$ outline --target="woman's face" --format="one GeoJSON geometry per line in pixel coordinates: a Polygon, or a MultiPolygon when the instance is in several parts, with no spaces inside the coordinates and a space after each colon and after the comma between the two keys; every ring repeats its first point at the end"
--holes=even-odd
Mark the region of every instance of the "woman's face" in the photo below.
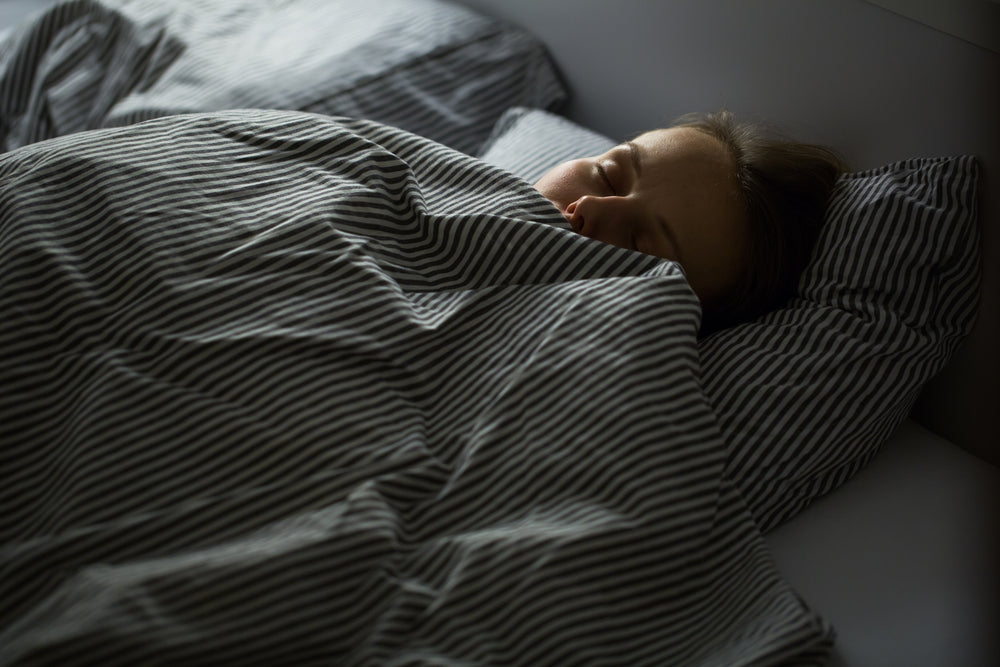
{"type": "Polygon", "coordinates": [[[603,242],[680,262],[691,286],[705,306],[734,291],[745,270],[749,231],[730,155],[720,140],[693,128],[673,128],[650,131],[601,155],[562,163],[540,179],[534,186],[560,210],[577,233],[603,242]]]}

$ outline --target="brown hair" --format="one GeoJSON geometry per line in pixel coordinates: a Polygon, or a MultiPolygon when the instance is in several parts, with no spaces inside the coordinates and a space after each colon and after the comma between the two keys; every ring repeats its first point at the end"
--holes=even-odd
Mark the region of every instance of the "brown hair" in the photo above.
{"type": "Polygon", "coordinates": [[[765,126],[738,122],[728,110],[712,114],[690,114],[680,118],[675,126],[695,128],[718,139],[728,148],[735,166],[735,173],[751,228],[751,238],[746,275],[734,293],[704,313],[702,329],[704,333],[752,319],[785,303],[794,292],[799,276],[809,260],[822,224],[827,202],[838,177],[847,169],[840,157],[828,147],[791,141],[765,126]]]}

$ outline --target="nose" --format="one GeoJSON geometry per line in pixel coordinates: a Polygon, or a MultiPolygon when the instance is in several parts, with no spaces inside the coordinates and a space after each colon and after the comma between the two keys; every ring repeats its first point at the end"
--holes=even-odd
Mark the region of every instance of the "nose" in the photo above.
{"type": "Polygon", "coordinates": [[[607,243],[627,248],[631,247],[631,230],[632,218],[626,197],[606,197],[585,195],[568,205],[565,210],[565,216],[575,231],[584,236],[607,243]]]}

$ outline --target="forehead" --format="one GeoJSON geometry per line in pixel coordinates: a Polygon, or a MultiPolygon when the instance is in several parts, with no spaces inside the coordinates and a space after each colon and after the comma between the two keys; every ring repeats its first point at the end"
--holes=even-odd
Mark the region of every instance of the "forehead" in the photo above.
{"type": "Polygon", "coordinates": [[[654,162],[661,161],[682,160],[709,165],[731,167],[731,157],[727,148],[721,140],[703,131],[689,127],[675,127],[649,131],[638,136],[634,141],[642,150],[643,156],[654,162]]]}
{"type": "Polygon", "coordinates": [[[737,188],[735,165],[727,148],[719,139],[697,129],[683,127],[656,130],[642,134],[634,140],[642,170],[642,185],[649,195],[667,195],[673,198],[684,196],[700,200],[702,205],[714,208],[710,202],[722,198],[729,198],[737,188]]]}

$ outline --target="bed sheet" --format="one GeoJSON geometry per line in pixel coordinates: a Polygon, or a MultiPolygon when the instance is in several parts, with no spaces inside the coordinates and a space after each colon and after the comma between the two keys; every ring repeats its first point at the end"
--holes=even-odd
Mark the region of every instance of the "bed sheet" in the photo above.
{"type": "Polygon", "coordinates": [[[850,667],[886,664],[928,667],[955,665],[989,667],[1000,663],[1000,568],[1000,525],[995,521],[1000,503],[1000,469],[911,421],[905,422],[892,436],[872,463],[835,493],[820,499],[808,511],[766,535],[780,571],[838,630],[831,666],[850,667]]]}
{"type": "Polygon", "coordinates": [[[698,304],[675,263],[588,240],[565,229],[558,211],[519,178],[428,140],[378,123],[290,112],[236,111],[178,116],[34,143],[0,159],[0,402],[0,664],[51,662],[249,664],[295,663],[466,664],[820,664],[830,650],[832,631],[778,575],[745,503],[724,478],[725,447],[698,379],[698,304]]]}

